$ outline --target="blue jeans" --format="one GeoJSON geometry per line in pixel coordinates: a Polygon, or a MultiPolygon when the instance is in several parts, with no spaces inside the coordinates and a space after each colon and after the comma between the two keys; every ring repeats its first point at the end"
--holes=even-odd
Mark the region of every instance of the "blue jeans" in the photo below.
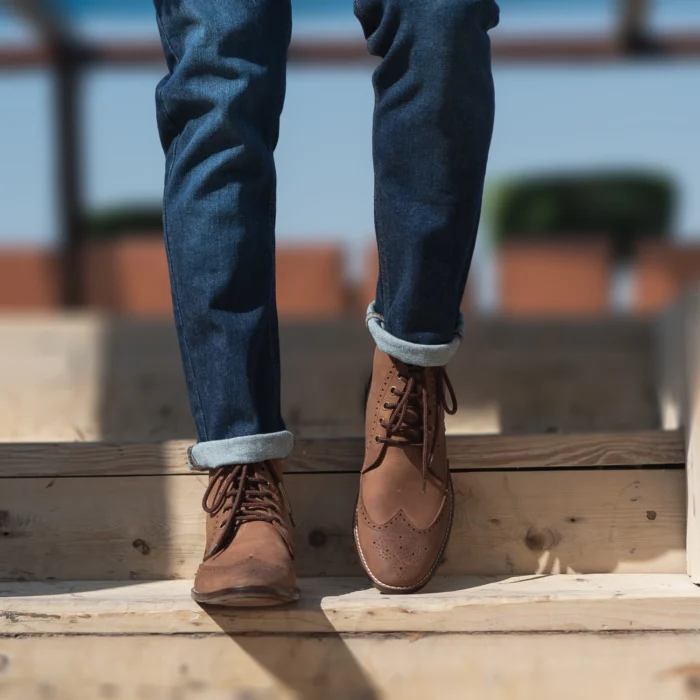
{"type": "MultiPolygon", "coordinates": [[[[290,0],[154,0],[168,71],[156,93],[158,127],[166,158],[164,225],[176,321],[198,441],[189,454],[194,469],[287,457],[294,444],[281,416],[278,322],[275,298],[275,151],[285,91],[286,56],[291,32],[290,0]]],[[[494,115],[494,98],[488,30],[497,24],[499,11],[493,0],[355,0],[355,12],[362,25],[370,53],[381,59],[373,77],[376,99],[374,120],[375,214],[380,266],[376,300],[368,312],[368,326],[379,348],[404,362],[426,366],[445,364],[457,349],[461,335],[460,306],[474,249],[494,115]]]]}

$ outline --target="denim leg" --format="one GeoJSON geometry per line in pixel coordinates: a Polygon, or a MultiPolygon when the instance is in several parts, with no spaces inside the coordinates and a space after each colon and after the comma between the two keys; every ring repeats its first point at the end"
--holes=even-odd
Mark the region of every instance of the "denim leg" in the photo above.
{"type": "Polygon", "coordinates": [[[488,30],[498,24],[499,8],[492,0],[355,0],[355,11],[362,24],[370,53],[383,59],[373,75],[376,100],[374,124],[375,214],[380,270],[376,301],[367,322],[380,348],[402,360],[416,364],[444,364],[457,348],[461,318],[459,311],[474,248],[481,209],[483,185],[494,120],[494,96],[488,30]],[[427,349],[417,354],[416,346],[444,346],[452,350],[427,349]],[[387,345],[387,336],[398,341],[387,345]]]}
{"type": "Polygon", "coordinates": [[[191,453],[192,465],[203,468],[286,457],[294,440],[285,428],[280,409],[280,368],[275,297],[274,241],[276,177],[273,153],[276,146],[285,89],[286,56],[291,32],[290,0],[155,0],[158,23],[169,71],[156,90],[157,121],[166,159],[164,225],[176,323],[198,441],[191,453]]]}

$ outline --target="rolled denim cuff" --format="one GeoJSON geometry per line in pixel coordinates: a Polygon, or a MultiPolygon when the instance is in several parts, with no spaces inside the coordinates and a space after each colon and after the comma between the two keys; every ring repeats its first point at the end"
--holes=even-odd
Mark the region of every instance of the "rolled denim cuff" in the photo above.
{"type": "Polygon", "coordinates": [[[212,469],[226,465],[250,464],[271,459],[282,459],[288,457],[294,447],[294,438],[292,433],[287,430],[273,433],[253,435],[214,441],[200,442],[188,449],[188,462],[191,470],[201,470],[212,469]]]}
{"type": "Polygon", "coordinates": [[[459,347],[464,334],[464,320],[461,312],[453,340],[447,344],[428,345],[414,343],[400,339],[392,335],[385,330],[383,317],[375,311],[375,304],[373,301],[368,307],[366,320],[367,326],[379,349],[389,355],[407,364],[425,367],[433,367],[444,366],[454,357],[459,347]]]}

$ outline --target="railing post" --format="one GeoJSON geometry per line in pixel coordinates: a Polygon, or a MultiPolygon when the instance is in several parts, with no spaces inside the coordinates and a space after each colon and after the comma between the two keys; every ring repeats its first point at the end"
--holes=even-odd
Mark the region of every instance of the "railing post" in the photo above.
{"type": "Polygon", "coordinates": [[[82,153],[80,133],[81,110],[80,106],[81,70],[79,49],[69,44],[57,47],[55,61],[52,66],[54,123],[56,131],[55,144],[56,201],[58,212],[60,246],[60,268],[61,300],[65,307],[78,307],[84,303],[83,251],[85,244],[85,220],[82,184],[82,153]]]}
{"type": "Polygon", "coordinates": [[[618,28],[618,38],[623,54],[635,55],[653,52],[655,43],[652,38],[648,27],[649,5],[649,0],[620,0],[620,18],[618,28]]]}

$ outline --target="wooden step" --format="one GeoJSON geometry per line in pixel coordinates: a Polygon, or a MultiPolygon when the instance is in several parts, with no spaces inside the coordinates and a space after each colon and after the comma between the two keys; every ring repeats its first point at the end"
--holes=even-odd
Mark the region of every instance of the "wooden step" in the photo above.
{"type": "Polygon", "coordinates": [[[308,700],[522,700],[608,700],[696,700],[700,683],[700,635],[696,632],[622,632],[610,634],[535,633],[487,634],[297,635],[253,635],[39,636],[0,638],[0,700],[308,700]]]}
{"type": "MultiPolygon", "coordinates": [[[[656,432],[604,435],[449,438],[457,506],[452,536],[440,572],[447,575],[502,575],[580,572],[675,573],[685,570],[685,479],[681,433],[656,432]]],[[[186,471],[181,446],[47,445],[0,445],[0,580],[96,580],[192,578],[203,552],[204,518],[200,504],[207,476],[186,471]]],[[[287,484],[295,512],[298,571],[303,576],[344,576],[361,574],[351,532],[362,446],[357,440],[302,441],[291,461],[287,484]]]]}
{"type": "MultiPolygon", "coordinates": [[[[452,471],[514,470],[521,469],[680,466],[685,463],[684,433],[679,430],[635,430],[637,431],[558,434],[490,435],[450,435],[447,440],[452,471]]],[[[86,442],[30,443],[0,442],[0,477],[150,476],[188,474],[186,452],[192,441],[170,441],[162,443],[94,443],[86,442]]],[[[332,472],[359,472],[363,460],[364,438],[297,439],[293,453],[285,463],[285,473],[332,472]]]]}
{"type": "Polygon", "coordinates": [[[242,610],[202,609],[189,599],[189,581],[109,583],[0,584],[0,699],[5,700],[93,700],[97,698],[210,698],[220,700],[235,698],[386,698],[390,700],[471,697],[488,700],[585,699],[597,696],[619,700],[687,700],[697,696],[700,677],[700,593],[684,575],[533,576],[492,580],[477,578],[438,578],[424,594],[402,597],[381,595],[357,579],[303,580],[300,605],[279,609],[242,610]]]}
{"type": "Polygon", "coordinates": [[[199,505],[206,477],[185,471],[182,440],[152,444],[147,440],[188,437],[191,431],[172,328],[74,319],[69,334],[0,323],[0,358],[13,372],[2,380],[0,439],[26,439],[30,444],[0,444],[0,580],[0,633],[0,700],[162,699],[267,700],[275,698],[540,700],[605,698],[642,700],[700,698],[700,608],[697,589],[685,574],[687,511],[690,570],[699,581],[697,439],[700,295],[657,328],[654,323],[531,324],[475,323],[453,372],[463,406],[464,424],[452,424],[449,444],[458,504],[453,536],[438,577],[422,595],[399,597],[379,595],[360,578],[350,530],[362,445],[358,439],[316,440],[307,438],[361,433],[361,405],[351,397],[365,376],[372,343],[354,325],[282,329],[288,418],[302,436],[289,463],[288,482],[297,517],[298,569],[304,577],[300,605],[278,610],[203,610],[189,599],[190,580],[203,550],[203,516],[199,505]],[[468,437],[454,434],[475,428],[503,434],[468,437]],[[35,443],[76,437],[80,443],[35,443]],[[310,383],[307,367],[319,367],[310,383]],[[102,438],[113,444],[84,442],[102,438]]]}
{"type": "MultiPolygon", "coordinates": [[[[194,432],[173,322],[119,319],[89,313],[46,317],[0,316],[0,441],[160,441],[191,438],[194,432]]],[[[461,351],[450,364],[450,374],[458,395],[460,411],[447,425],[455,433],[521,433],[619,431],[659,428],[660,422],[654,375],[654,326],[650,322],[633,319],[546,322],[472,318],[461,351]]],[[[363,388],[371,369],[373,342],[359,318],[338,323],[285,325],[281,328],[282,410],[290,429],[304,438],[363,434],[363,388]]]]}
{"type": "Polygon", "coordinates": [[[279,609],[261,608],[248,610],[200,607],[190,599],[191,580],[139,582],[34,582],[0,583],[0,635],[35,634],[117,634],[294,633],[339,634],[438,632],[466,633],[664,631],[700,630],[700,590],[683,574],[623,574],[581,575],[575,574],[514,577],[438,577],[420,594],[408,596],[385,595],[369,587],[365,577],[301,579],[301,602],[279,609]]]}

